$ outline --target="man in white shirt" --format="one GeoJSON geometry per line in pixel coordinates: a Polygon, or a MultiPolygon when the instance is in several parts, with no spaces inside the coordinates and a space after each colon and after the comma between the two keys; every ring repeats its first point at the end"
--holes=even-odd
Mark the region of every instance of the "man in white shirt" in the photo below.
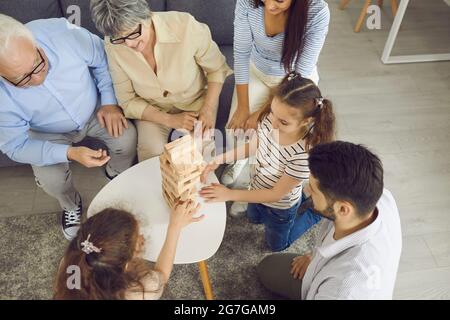
{"type": "Polygon", "coordinates": [[[265,287],[282,296],[292,299],[314,300],[323,299],[392,299],[402,246],[401,228],[398,210],[394,199],[390,192],[383,188],[383,169],[380,159],[364,147],[347,142],[338,141],[315,146],[310,152],[309,163],[311,174],[309,184],[305,191],[311,195],[311,204],[316,212],[326,218],[320,226],[313,253],[300,256],[285,253],[271,255],[262,260],[257,268],[258,276],[265,287]]]}

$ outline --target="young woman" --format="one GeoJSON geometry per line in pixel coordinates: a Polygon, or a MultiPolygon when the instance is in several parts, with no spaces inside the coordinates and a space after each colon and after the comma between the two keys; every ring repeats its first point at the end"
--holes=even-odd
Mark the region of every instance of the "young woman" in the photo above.
{"type": "Polygon", "coordinates": [[[275,90],[272,102],[261,114],[257,134],[252,137],[249,142],[215,158],[213,162],[206,167],[202,175],[203,182],[208,173],[217,168],[219,164],[227,163],[251,156],[256,156],[256,162],[252,169],[250,190],[233,190],[219,184],[215,184],[202,188],[200,195],[208,201],[233,201],[248,202],[247,216],[252,223],[261,223],[265,225],[265,236],[267,244],[272,251],[280,251],[285,249],[321,218],[308,211],[301,215],[297,215],[297,210],[302,201],[302,183],[309,178],[308,159],[308,150],[318,144],[333,141],[335,133],[335,118],[331,101],[323,98],[319,89],[311,80],[300,77],[298,73],[290,73],[275,90]]]}
{"type": "MultiPolygon", "coordinates": [[[[236,129],[256,129],[258,119],[262,110],[262,106],[270,100],[270,90],[281,82],[284,76],[294,70],[303,77],[311,79],[317,84],[319,79],[317,69],[317,61],[328,31],[328,27],[330,16],[327,3],[322,0],[238,0],[236,5],[234,47],[236,89],[234,93],[227,128],[227,139],[230,145],[244,143],[234,134],[236,129]]],[[[241,161],[226,168],[221,180],[226,185],[230,185],[235,182],[247,162],[241,161]]]]}
{"type": "Polygon", "coordinates": [[[55,299],[117,299],[150,300],[159,299],[171,273],[179,235],[183,227],[193,222],[201,220],[204,216],[192,217],[199,209],[191,202],[186,202],[177,206],[171,214],[165,242],[153,269],[142,257],[144,245],[144,239],[139,230],[139,223],[131,213],[114,209],[106,209],[86,220],[82,225],[76,238],[72,240],[61,262],[56,280],[54,296],[55,299]],[[67,272],[72,265],[80,269],[80,288],[68,288],[68,279],[72,275],[67,272]]]}

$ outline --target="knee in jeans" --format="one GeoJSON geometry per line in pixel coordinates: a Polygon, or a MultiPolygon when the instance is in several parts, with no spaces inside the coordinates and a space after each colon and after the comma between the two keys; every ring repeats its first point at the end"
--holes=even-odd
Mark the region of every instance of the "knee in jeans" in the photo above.
{"type": "Polygon", "coordinates": [[[271,251],[273,252],[277,252],[282,251],[288,247],[289,247],[289,244],[287,240],[279,239],[281,238],[271,236],[269,232],[269,235],[267,231],[266,232],[266,244],[271,251]]]}

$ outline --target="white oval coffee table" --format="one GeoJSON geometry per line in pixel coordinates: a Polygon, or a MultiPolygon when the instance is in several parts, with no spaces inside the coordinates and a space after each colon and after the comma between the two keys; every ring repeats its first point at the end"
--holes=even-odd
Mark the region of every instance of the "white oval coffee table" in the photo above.
{"type": "MultiPolygon", "coordinates": [[[[158,157],[142,162],[128,169],[106,185],[96,196],[91,203],[87,213],[88,218],[106,208],[111,207],[126,210],[134,214],[140,222],[141,232],[146,240],[144,258],[153,262],[156,261],[164,242],[169,220],[170,210],[162,196],[162,184],[160,166],[158,157]]],[[[206,260],[213,256],[218,249],[222,241],[226,223],[226,208],[224,203],[204,203],[202,198],[197,195],[197,201],[202,205],[198,214],[204,214],[205,218],[199,222],[190,224],[183,229],[180,236],[174,263],[181,264],[198,263],[205,293],[206,299],[212,299],[213,297],[207,269],[206,260]]],[[[214,174],[210,174],[206,183],[219,182],[214,174]]]]}

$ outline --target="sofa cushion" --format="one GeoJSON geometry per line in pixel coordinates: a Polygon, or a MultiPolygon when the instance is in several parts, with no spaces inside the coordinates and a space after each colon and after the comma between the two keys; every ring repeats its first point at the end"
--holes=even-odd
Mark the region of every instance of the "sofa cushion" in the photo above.
{"type": "Polygon", "coordinates": [[[218,45],[233,45],[233,26],[234,16],[235,0],[167,0],[167,11],[182,11],[190,13],[199,21],[207,24],[211,31],[213,38],[218,45]]]}
{"type": "Polygon", "coordinates": [[[58,1],[52,0],[38,0],[40,1],[32,0],[0,0],[0,13],[8,15],[24,23],[29,22],[33,20],[47,18],[58,17],[62,17],[62,12],[60,7],[58,1]]]}
{"type": "MultiPolygon", "coordinates": [[[[90,9],[90,0],[59,0],[61,4],[63,14],[67,18],[73,23],[75,22],[73,18],[76,10],[78,10],[77,8],[72,6],[78,6],[80,12],[81,26],[98,35],[103,38],[103,35],[100,34],[96,28],[91,16],[90,9]]],[[[166,0],[147,0],[152,11],[164,11],[166,6],[166,0]]]]}

